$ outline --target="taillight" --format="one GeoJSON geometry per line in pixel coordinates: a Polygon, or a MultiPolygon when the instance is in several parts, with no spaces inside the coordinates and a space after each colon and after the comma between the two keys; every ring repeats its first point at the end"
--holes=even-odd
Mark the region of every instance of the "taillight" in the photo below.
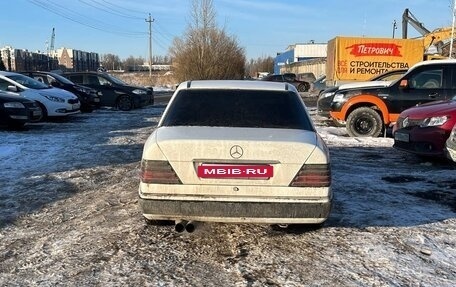
{"type": "Polygon", "coordinates": [[[331,173],[329,164],[311,164],[307,165],[303,165],[298,173],[290,184],[291,187],[329,187],[331,183],[331,173]]]}
{"type": "Polygon", "coordinates": [[[177,175],[168,161],[144,160],[142,160],[141,163],[140,178],[141,182],[145,183],[164,184],[181,184],[181,182],[177,175]]]}

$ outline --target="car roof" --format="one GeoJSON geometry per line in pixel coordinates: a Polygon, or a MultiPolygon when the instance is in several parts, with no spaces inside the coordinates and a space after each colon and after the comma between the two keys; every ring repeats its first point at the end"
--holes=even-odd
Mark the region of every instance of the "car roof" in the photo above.
{"type": "Polygon", "coordinates": [[[413,67],[423,66],[428,65],[447,64],[456,64],[456,59],[436,59],[434,60],[428,60],[416,63],[413,67]]]}
{"type": "Polygon", "coordinates": [[[65,75],[72,74],[95,74],[100,75],[107,74],[105,73],[101,73],[94,71],[86,71],[84,72],[66,72],[62,73],[65,75]]]}
{"type": "Polygon", "coordinates": [[[0,71],[0,75],[7,76],[14,75],[18,75],[19,73],[4,71],[0,71]]]}
{"type": "Polygon", "coordinates": [[[262,90],[271,90],[284,91],[291,90],[295,91],[296,89],[294,86],[288,83],[278,82],[257,81],[245,80],[197,80],[195,81],[190,81],[184,82],[179,85],[178,89],[239,89],[262,90]]]}

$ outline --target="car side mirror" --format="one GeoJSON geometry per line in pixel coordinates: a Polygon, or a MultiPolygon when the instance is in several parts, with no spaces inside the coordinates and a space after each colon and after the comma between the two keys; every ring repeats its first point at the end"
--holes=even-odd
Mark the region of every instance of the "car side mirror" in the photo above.
{"type": "Polygon", "coordinates": [[[17,86],[11,85],[10,85],[7,87],[7,91],[14,92],[18,92],[18,90],[17,86]]]}
{"type": "Polygon", "coordinates": [[[407,79],[402,79],[399,84],[399,88],[406,89],[409,87],[409,84],[407,79]]]}

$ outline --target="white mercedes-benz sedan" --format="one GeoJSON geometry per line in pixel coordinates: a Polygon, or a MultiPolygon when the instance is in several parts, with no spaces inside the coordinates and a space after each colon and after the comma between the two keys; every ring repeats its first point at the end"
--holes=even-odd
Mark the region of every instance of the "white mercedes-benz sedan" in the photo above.
{"type": "Polygon", "coordinates": [[[139,201],[144,217],[150,222],[175,221],[177,231],[193,230],[193,222],[263,223],[284,225],[291,224],[322,224],[328,217],[332,206],[331,174],[329,154],[326,145],[316,132],[305,105],[295,87],[291,84],[259,81],[190,81],[180,84],[171,99],[157,127],[145,143],[141,164],[139,194],[139,201]]]}

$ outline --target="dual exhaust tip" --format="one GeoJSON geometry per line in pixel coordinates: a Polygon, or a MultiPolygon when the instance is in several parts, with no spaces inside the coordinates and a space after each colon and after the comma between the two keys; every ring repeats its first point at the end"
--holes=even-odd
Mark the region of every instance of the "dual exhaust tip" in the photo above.
{"type": "Polygon", "coordinates": [[[176,221],[175,226],[175,230],[176,232],[181,233],[185,231],[189,233],[193,233],[195,231],[197,223],[194,221],[178,220],[180,221],[176,221]]]}

